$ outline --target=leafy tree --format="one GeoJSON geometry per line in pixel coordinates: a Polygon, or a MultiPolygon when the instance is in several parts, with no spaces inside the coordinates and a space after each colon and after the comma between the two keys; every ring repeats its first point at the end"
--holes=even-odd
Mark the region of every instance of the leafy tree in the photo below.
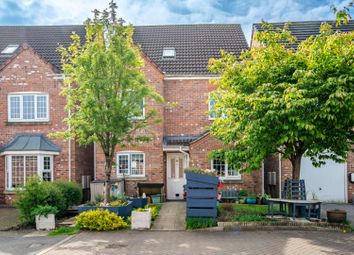
{"type": "Polygon", "coordinates": [[[266,30],[256,34],[256,40],[260,43],[260,47],[254,47],[243,53],[240,58],[224,52],[222,58],[217,60],[211,59],[210,70],[220,74],[220,79],[215,81],[218,86],[217,90],[212,96],[216,101],[214,112],[219,116],[211,126],[211,132],[227,145],[227,149],[213,152],[222,156],[236,168],[250,171],[258,169],[263,159],[275,153],[280,153],[282,157],[291,161],[293,170],[293,179],[299,179],[300,175],[301,157],[305,155],[310,157],[314,165],[318,166],[324,163],[324,159],[329,158],[340,162],[346,160],[347,154],[352,149],[354,134],[354,32],[344,33],[332,31],[330,25],[324,23],[321,27],[321,33],[317,36],[313,36],[300,43],[297,48],[288,46],[296,40],[287,29],[274,29],[269,25],[264,24],[266,30]]]}
{"type": "Polygon", "coordinates": [[[348,5],[343,7],[342,9],[338,9],[336,6],[332,5],[331,8],[331,9],[335,16],[337,21],[336,24],[336,26],[340,26],[342,24],[347,24],[352,18],[350,12],[350,8],[353,8],[354,4],[354,0],[351,0],[348,4],[348,5]]]}
{"type": "Polygon", "coordinates": [[[81,38],[75,33],[71,36],[72,42],[68,48],[60,47],[60,51],[62,58],[62,68],[66,78],[62,93],[67,99],[66,109],[72,112],[65,120],[69,127],[65,132],[58,134],[63,137],[73,137],[81,144],[97,143],[102,149],[105,156],[105,174],[106,178],[105,193],[105,204],[108,200],[110,187],[109,182],[114,162],[114,155],[117,145],[124,146],[145,142],[151,140],[151,135],[147,131],[148,126],[158,120],[154,110],[146,112],[144,118],[138,118],[143,114],[142,105],[144,101],[152,100],[162,102],[161,96],[154,91],[152,87],[147,81],[142,70],[143,64],[139,50],[132,42],[133,29],[132,25],[125,25],[123,19],[117,19],[117,5],[112,1],[109,6],[109,10],[102,11],[94,10],[94,18],[86,20],[86,38],[81,38]]]}

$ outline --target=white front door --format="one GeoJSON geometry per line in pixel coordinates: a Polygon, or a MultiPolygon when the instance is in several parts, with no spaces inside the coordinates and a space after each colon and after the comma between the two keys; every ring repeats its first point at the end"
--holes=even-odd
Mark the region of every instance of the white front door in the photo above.
{"type": "Polygon", "coordinates": [[[301,179],[305,179],[305,186],[307,195],[307,199],[318,199],[322,201],[331,202],[347,202],[347,191],[346,184],[347,180],[346,173],[346,163],[337,163],[332,160],[326,160],[326,164],[318,168],[313,166],[310,159],[303,156],[301,164],[301,179]]]}
{"type": "Polygon", "coordinates": [[[186,183],[185,174],[184,175],[184,170],[187,166],[186,160],[184,155],[181,153],[168,153],[167,156],[167,199],[172,200],[182,200],[183,198],[183,187],[186,183]]]}

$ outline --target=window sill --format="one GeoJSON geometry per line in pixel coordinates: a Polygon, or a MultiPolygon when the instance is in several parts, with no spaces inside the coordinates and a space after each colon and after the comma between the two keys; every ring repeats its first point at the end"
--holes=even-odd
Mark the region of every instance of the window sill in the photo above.
{"type": "Polygon", "coordinates": [[[243,180],[242,179],[230,178],[220,178],[222,181],[222,183],[243,183],[243,180]]]}
{"type": "Polygon", "coordinates": [[[16,194],[15,190],[5,190],[3,193],[6,195],[15,195],[16,194]]]}
{"type": "MultiPolygon", "coordinates": [[[[137,181],[149,180],[148,179],[146,176],[125,176],[125,180],[134,181],[136,180],[137,181]]],[[[123,178],[123,176],[121,175],[118,176],[123,178]]]]}
{"type": "Polygon", "coordinates": [[[25,125],[23,126],[38,125],[49,125],[52,123],[49,121],[23,121],[25,122],[17,121],[8,121],[4,124],[6,124],[6,126],[18,126],[25,125]]]}

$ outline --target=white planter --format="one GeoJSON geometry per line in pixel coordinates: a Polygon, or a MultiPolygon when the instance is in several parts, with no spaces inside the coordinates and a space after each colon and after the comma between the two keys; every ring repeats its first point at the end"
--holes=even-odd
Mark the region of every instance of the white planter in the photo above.
{"type": "Polygon", "coordinates": [[[36,216],[36,229],[39,230],[51,230],[55,229],[55,215],[53,214],[48,214],[47,217],[43,216],[36,216]]]}
{"type": "Polygon", "coordinates": [[[131,229],[150,229],[151,225],[151,213],[150,208],[149,210],[141,212],[137,211],[133,211],[132,213],[131,220],[131,229]]]}

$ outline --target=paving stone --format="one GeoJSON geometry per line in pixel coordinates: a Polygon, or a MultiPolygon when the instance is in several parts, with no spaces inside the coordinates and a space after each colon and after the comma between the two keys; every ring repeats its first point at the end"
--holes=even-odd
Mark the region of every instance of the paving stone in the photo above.
{"type": "Polygon", "coordinates": [[[186,206],[184,201],[180,201],[182,202],[168,202],[164,203],[160,211],[160,213],[156,220],[155,221],[152,230],[160,230],[177,231],[184,230],[185,228],[185,218],[186,206]]]}

